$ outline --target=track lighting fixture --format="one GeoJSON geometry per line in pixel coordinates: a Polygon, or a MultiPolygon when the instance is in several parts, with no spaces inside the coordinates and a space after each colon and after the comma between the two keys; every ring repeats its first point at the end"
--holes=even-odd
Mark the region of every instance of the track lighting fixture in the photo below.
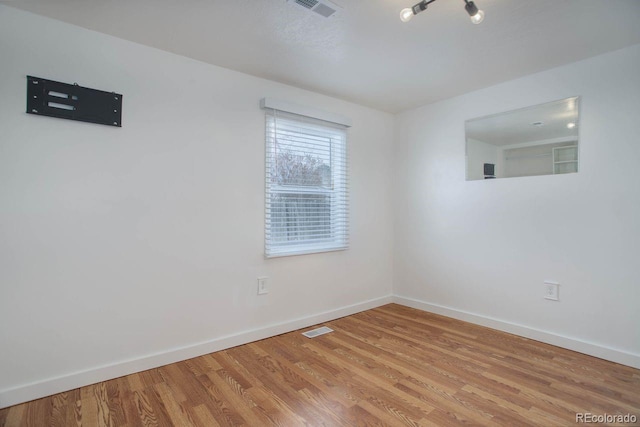
{"type": "MultiPolygon", "coordinates": [[[[400,18],[403,22],[407,22],[415,15],[427,9],[427,6],[436,0],[423,0],[412,7],[403,9],[400,13],[400,18]]],[[[484,18],[484,12],[478,9],[474,2],[469,0],[465,0],[465,9],[469,15],[472,23],[477,24],[481,23],[484,18]]]]}

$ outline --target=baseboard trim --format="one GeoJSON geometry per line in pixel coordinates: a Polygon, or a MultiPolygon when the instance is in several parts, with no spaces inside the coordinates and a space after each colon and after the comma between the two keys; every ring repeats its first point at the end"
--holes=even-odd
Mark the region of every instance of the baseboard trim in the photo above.
{"type": "Polygon", "coordinates": [[[389,296],[368,300],[361,303],[350,305],[281,323],[270,325],[266,327],[242,332],[187,346],[172,349],[162,352],[69,374],[0,391],[0,409],[58,393],[154,368],[263,339],[339,318],[394,302],[393,297],[389,296]]]}
{"type": "Polygon", "coordinates": [[[398,295],[393,295],[393,302],[405,306],[453,318],[475,324],[510,333],[560,347],[575,351],[596,357],[628,366],[640,369],[640,355],[631,353],[569,337],[490,317],[448,307],[398,295]]]}

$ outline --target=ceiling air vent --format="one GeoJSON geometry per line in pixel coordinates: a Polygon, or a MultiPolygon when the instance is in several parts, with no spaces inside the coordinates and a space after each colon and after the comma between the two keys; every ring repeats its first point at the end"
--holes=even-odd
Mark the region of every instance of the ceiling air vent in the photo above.
{"type": "Polygon", "coordinates": [[[294,0],[295,2],[296,3],[308,9],[313,9],[313,7],[317,5],[320,2],[317,0],[294,0]]]}
{"type": "Polygon", "coordinates": [[[334,16],[337,11],[339,7],[330,1],[328,0],[286,0],[289,2],[297,5],[304,8],[309,11],[312,11],[321,16],[327,18],[334,16]]]}

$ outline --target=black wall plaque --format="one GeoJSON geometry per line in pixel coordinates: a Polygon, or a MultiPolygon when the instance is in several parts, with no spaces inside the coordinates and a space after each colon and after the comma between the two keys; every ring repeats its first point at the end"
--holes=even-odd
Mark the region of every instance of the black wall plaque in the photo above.
{"type": "Polygon", "coordinates": [[[121,127],[122,95],[116,93],[87,88],[73,84],[68,84],[35,77],[27,75],[27,113],[94,123],[112,126],[121,127]]]}

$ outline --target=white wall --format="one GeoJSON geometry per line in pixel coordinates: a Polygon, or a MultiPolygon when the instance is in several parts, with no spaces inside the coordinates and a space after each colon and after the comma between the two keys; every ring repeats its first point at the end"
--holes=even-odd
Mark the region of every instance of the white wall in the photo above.
{"type": "Polygon", "coordinates": [[[553,154],[553,145],[535,145],[523,147],[504,149],[503,153],[505,177],[519,177],[539,175],[548,175],[554,173],[553,154]]]}
{"type": "Polygon", "coordinates": [[[394,193],[396,197],[394,289],[399,301],[504,328],[566,344],[640,367],[640,276],[637,266],[640,259],[640,144],[638,122],[640,114],[640,45],[635,46],[505,83],[400,114],[397,119],[394,193]],[[530,177],[483,181],[465,181],[464,120],[577,95],[582,96],[580,127],[580,173],[530,177]],[[550,279],[560,282],[560,302],[543,300],[543,280],[550,279]]]}
{"type": "Polygon", "coordinates": [[[79,385],[224,347],[383,303],[392,286],[392,228],[391,171],[393,116],[350,103],[234,72],[6,7],[0,6],[0,387],[0,407],[79,385]],[[263,255],[264,217],[264,114],[258,102],[265,95],[351,117],[349,144],[351,163],[351,248],[346,251],[266,260],[263,255]],[[124,94],[123,128],[117,128],[24,114],[27,74],[124,94]],[[270,295],[257,297],[257,276],[270,276],[270,295]]]}
{"type": "MultiPolygon", "coordinates": [[[[499,149],[495,146],[478,140],[468,139],[466,144],[467,170],[466,180],[480,180],[484,179],[484,163],[491,163],[497,166],[499,149]]],[[[496,177],[501,177],[501,171],[495,167],[494,172],[496,177]]]]}

